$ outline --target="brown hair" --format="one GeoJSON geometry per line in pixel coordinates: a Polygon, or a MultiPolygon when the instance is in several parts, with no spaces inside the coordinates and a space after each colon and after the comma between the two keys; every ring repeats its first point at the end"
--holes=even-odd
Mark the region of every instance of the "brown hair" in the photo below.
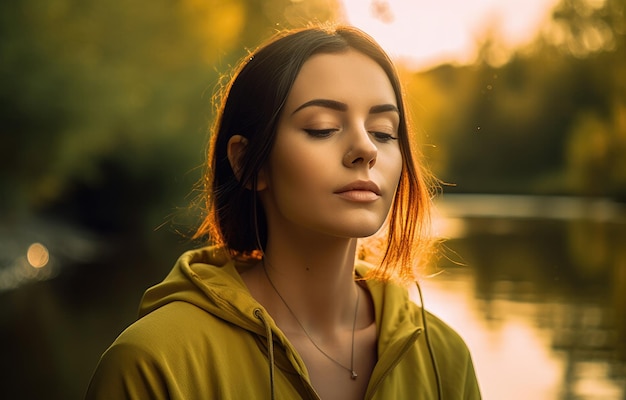
{"type": "Polygon", "coordinates": [[[415,157],[422,157],[412,144],[404,99],[398,75],[392,62],[384,51],[371,37],[354,27],[342,26],[316,26],[280,32],[267,43],[242,60],[229,82],[219,94],[220,105],[212,131],[203,183],[202,200],[205,205],[205,215],[194,236],[226,247],[234,257],[256,257],[267,242],[267,229],[264,211],[259,205],[255,189],[257,174],[268,158],[273,146],[279,117],[292,86],[303,64],[313,55],[321,53],[340,53],[352,49],[370,57],[383,68],[393,88],[400,113],[398,134],[402,156],[402,171],[385,232],[386,242],[379,266],[371,272],[371,277],[385,281],[391,279],[407,282],[415,279],[415,266],[423,264],[431,253],[432,243],[430,236],[431,193],[428,176],[422,164],[415,162],[415,157]],[[227,156],[227,142],[235,133],[249,139],[247,150],[241,159],[240,178],[235,177],[227,156]]]}

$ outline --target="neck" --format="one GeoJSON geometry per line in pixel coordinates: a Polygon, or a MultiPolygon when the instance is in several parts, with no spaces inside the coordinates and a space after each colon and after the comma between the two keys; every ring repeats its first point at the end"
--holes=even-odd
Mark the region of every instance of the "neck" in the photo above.
{"type": "MultiPolygon", "coordinates": [[[[273,299],[279,301],[281,297],[287,302],[302,324],[314,333],[316,329],[321,330],[338,326],[351,328],[354,318],[354,309],[357,293],[353,274],[356,240],[351,240],[313,241],[308,242],[305,246],[294,246],[293,240],[285,245],[286,241],[269,242],[265,252],[264,265],[267,275],[280,295],[273,299]]],[[[266,290],[273,291],[271,284],[267,282],[266,290]]]]}

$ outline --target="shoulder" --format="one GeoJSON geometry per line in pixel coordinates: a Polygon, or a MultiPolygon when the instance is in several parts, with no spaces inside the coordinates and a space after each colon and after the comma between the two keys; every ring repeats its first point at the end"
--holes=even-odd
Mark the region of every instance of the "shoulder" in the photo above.
{"type": "Polygon", "coordinates": [[[480,399],[481,397],[472,358],[469,349],[459,333],[439,318],[432,314],[427,312],[424,336],[430,351],[434,357],[436,372],[440,379],[444,393],[447,394],[446,398],[455,398],[480,399]]]}
{"type": "Polygon", "coordinates": [[[164,305],[140,318],[124,330],[104,353],[101,358],[99,367],[109,367],[125,370],[135,368],[144,369],[169,369],[174,367],[176,363],[185,364],[196,358],[199,353],[209,357],[219,349],[219,344],[226,337],[232,337],[232,332],[223,332],[228,327],[223,321],[195,305],[181,301],[176,301],[164,305]]]}
{"type": "Polygon", "coordinates": [[[237,343],[243,335],[234,333],[227,323],[192,304],[180,301],[176,301],[165,305],[147,314],[125,329],[103,354],[92,377],[88,392],[87,399],[112,398],[146,398],[163,399],[176,397],[181,398],[189,398],[188,394],[200,388],[208,391],[209,380],[207,376],[211,363],[227,365],[228,355],[234,351],[223,343],[237,343]]]}
{"type": "Polygon", "coordinates": [[[464,355],[469,356],[469,350],[465,342],[459,333],[438,317],[430,312],[426,312],[426,323],[424,328],[426,329],[430,339],[440,350],[444,354],[464,355]]]}
{"type": "Polygon", "coordinates": [[[174,351],[179,352],[185,348],[187,344],[194,342],[194,338],[200,331],[191,327],[204,322],[211,316],[191,304],[179,301],[167,304],[145,315],[133,323],[124,330],[104,353],[101,358],[99,367],[115,366],[117,368],[135,368],[141,365],[154,367],[167,362],[169,354],[174,351]]]}
{"type": "Polygon", "coordinates": [[[178,354],[184,353],[185,349],[200,350],[204,347],[223,338],[225,329],[230,334],[229,324],[198,306],[184,301],[174,301],[160,307],[141,317],[122,332],[107,351],[119,351],[145,354],[150,357],[167,359],[170,352],[174,351],[178,354]]]}
{"type": "Polygon", "coordinates": [[[445,399],[480,399],[480,393],[469,349],[462,337],[458,332],[438,317],[428,312],[413,301],[408,289],[393,283],[368,282],[376,310],[379,333],[379,345],[386,345],[388,349],[397,348],[396,343],[409,343],[404,340],[410,337],[416,337],[415,344],[398,365],[396,372],[400,382],[397,387],[405,391],[395,393],[391,388],[386,386],[386,390],[391,390],[389,398],[403,398],[410,393],[418,393],[420,398],[433,398],[439,386],[445,399]]]}

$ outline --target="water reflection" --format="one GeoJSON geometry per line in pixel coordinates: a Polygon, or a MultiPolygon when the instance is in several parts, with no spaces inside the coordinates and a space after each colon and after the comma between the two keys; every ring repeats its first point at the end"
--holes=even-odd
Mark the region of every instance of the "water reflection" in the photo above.
{"type": "MultiPolygon", "coordinates": [[[[460,332],[472,350],[485,399],[626,399],[626,297],[626,253],[623,245],[626,241],[626,226],[623,213],[614,205],[596,203],[588,215],[574,202],[570,202],[566,212],[546,213],[546,208],[526,204],[521,211],[505,199],[497,198],[496,203],[470,204],[471,216],[463,216],[463,211],[452,202],[441,206],[453,218],[439,220],[439,228],[453,238],[447,242],[449,258],[438,262],[439,274],[424,279],[422,284],[427,306],[460,332]],[[506,217],[499,210],[507,210],[516,217],[506,217]],[[538,216],[527,210],[538,210],[542,215],[538,216]]],[[[469,203],[458,201],[458,206],[469,203]]]]}
{"type": "MultiPolygon", "coordinates": [[[[448,259],[442,258],[437,265],[439,274],[422,280],[426,305],[461,333],[471,348],[485,400],[626,399],[626,216],[619,206],[606,201],[594,202],[552,198],[528,199],[526,206],[522,198],[482,197],[454,198],[439,207],[447,213],[436,223],[440,233],[448,237],[448,259]]],[[[0,398],[81,398],[99,356],[124,327],[135,319],[137,305],[144,290],[164,278],[177,256],[188,246],[178,236],[161,233],[143,242],[132,236],[119,241],[107,240],[111,250],[95,252],[86,235],[64,234],[62,229],[37,225],[20,234],[0,230],[0,258],[6,267],[18,265],[29,274],[56,271],[53,279],[21,279],[19,285],[3,286],[0,273],[0,377],[3,385],[0,398]],[[85,268],[69,268],[69,261],[84,263],[85,268]]]]}

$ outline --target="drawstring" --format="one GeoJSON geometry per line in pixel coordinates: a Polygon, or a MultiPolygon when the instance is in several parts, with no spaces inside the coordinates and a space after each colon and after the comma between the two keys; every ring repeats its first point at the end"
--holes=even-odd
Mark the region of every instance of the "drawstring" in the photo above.
{"type": "Polygon", "coordinates": [[[270,380],[270,398],[273,400],[275,399],[274,376],[274,354],[272,333],[270,325],[266,320],[261,310],[258,308],[254,310],[254,314],[257,318],[261,320],[266,330],[266,337],[268,349],[269,370],[270,380]]]}
{"type": "Polygon", "coordinates": [[[430,341],[427,326],[427,322],[425,308],[421,288],[418,282],[415,281],[419,296],[421,309],[421,314],[423,322],[424,328],[424,334],[431,361],[436,379],[437,391],[437,399],[442,400],[442,387],[440,375],[439,375],[437,363],[434,356],[434,352],[430,341]]]}
{"type": "MultiPolygon", "coordinates": [[[[257,308],[254,311],[255,317],[261,321],[266,331],[266,338],[268,349],[268,360],[270,380],[270,399],[275,400],[275,387],[274,378],[275,380],[274,367],[275,362],[274,357],[274,350],[271,326],[265,318],[261,309],[257,308]]],[[[442,386],[441,379],[431,342],[430,342],[428,330],[427,321],[422,292],[418,282],[415,282],[417,288],[421,307],[421,315],[424,327],[424,334],[431,361],[436,379],[437,393],[437,399],[442,400],[442,386]]]]}

